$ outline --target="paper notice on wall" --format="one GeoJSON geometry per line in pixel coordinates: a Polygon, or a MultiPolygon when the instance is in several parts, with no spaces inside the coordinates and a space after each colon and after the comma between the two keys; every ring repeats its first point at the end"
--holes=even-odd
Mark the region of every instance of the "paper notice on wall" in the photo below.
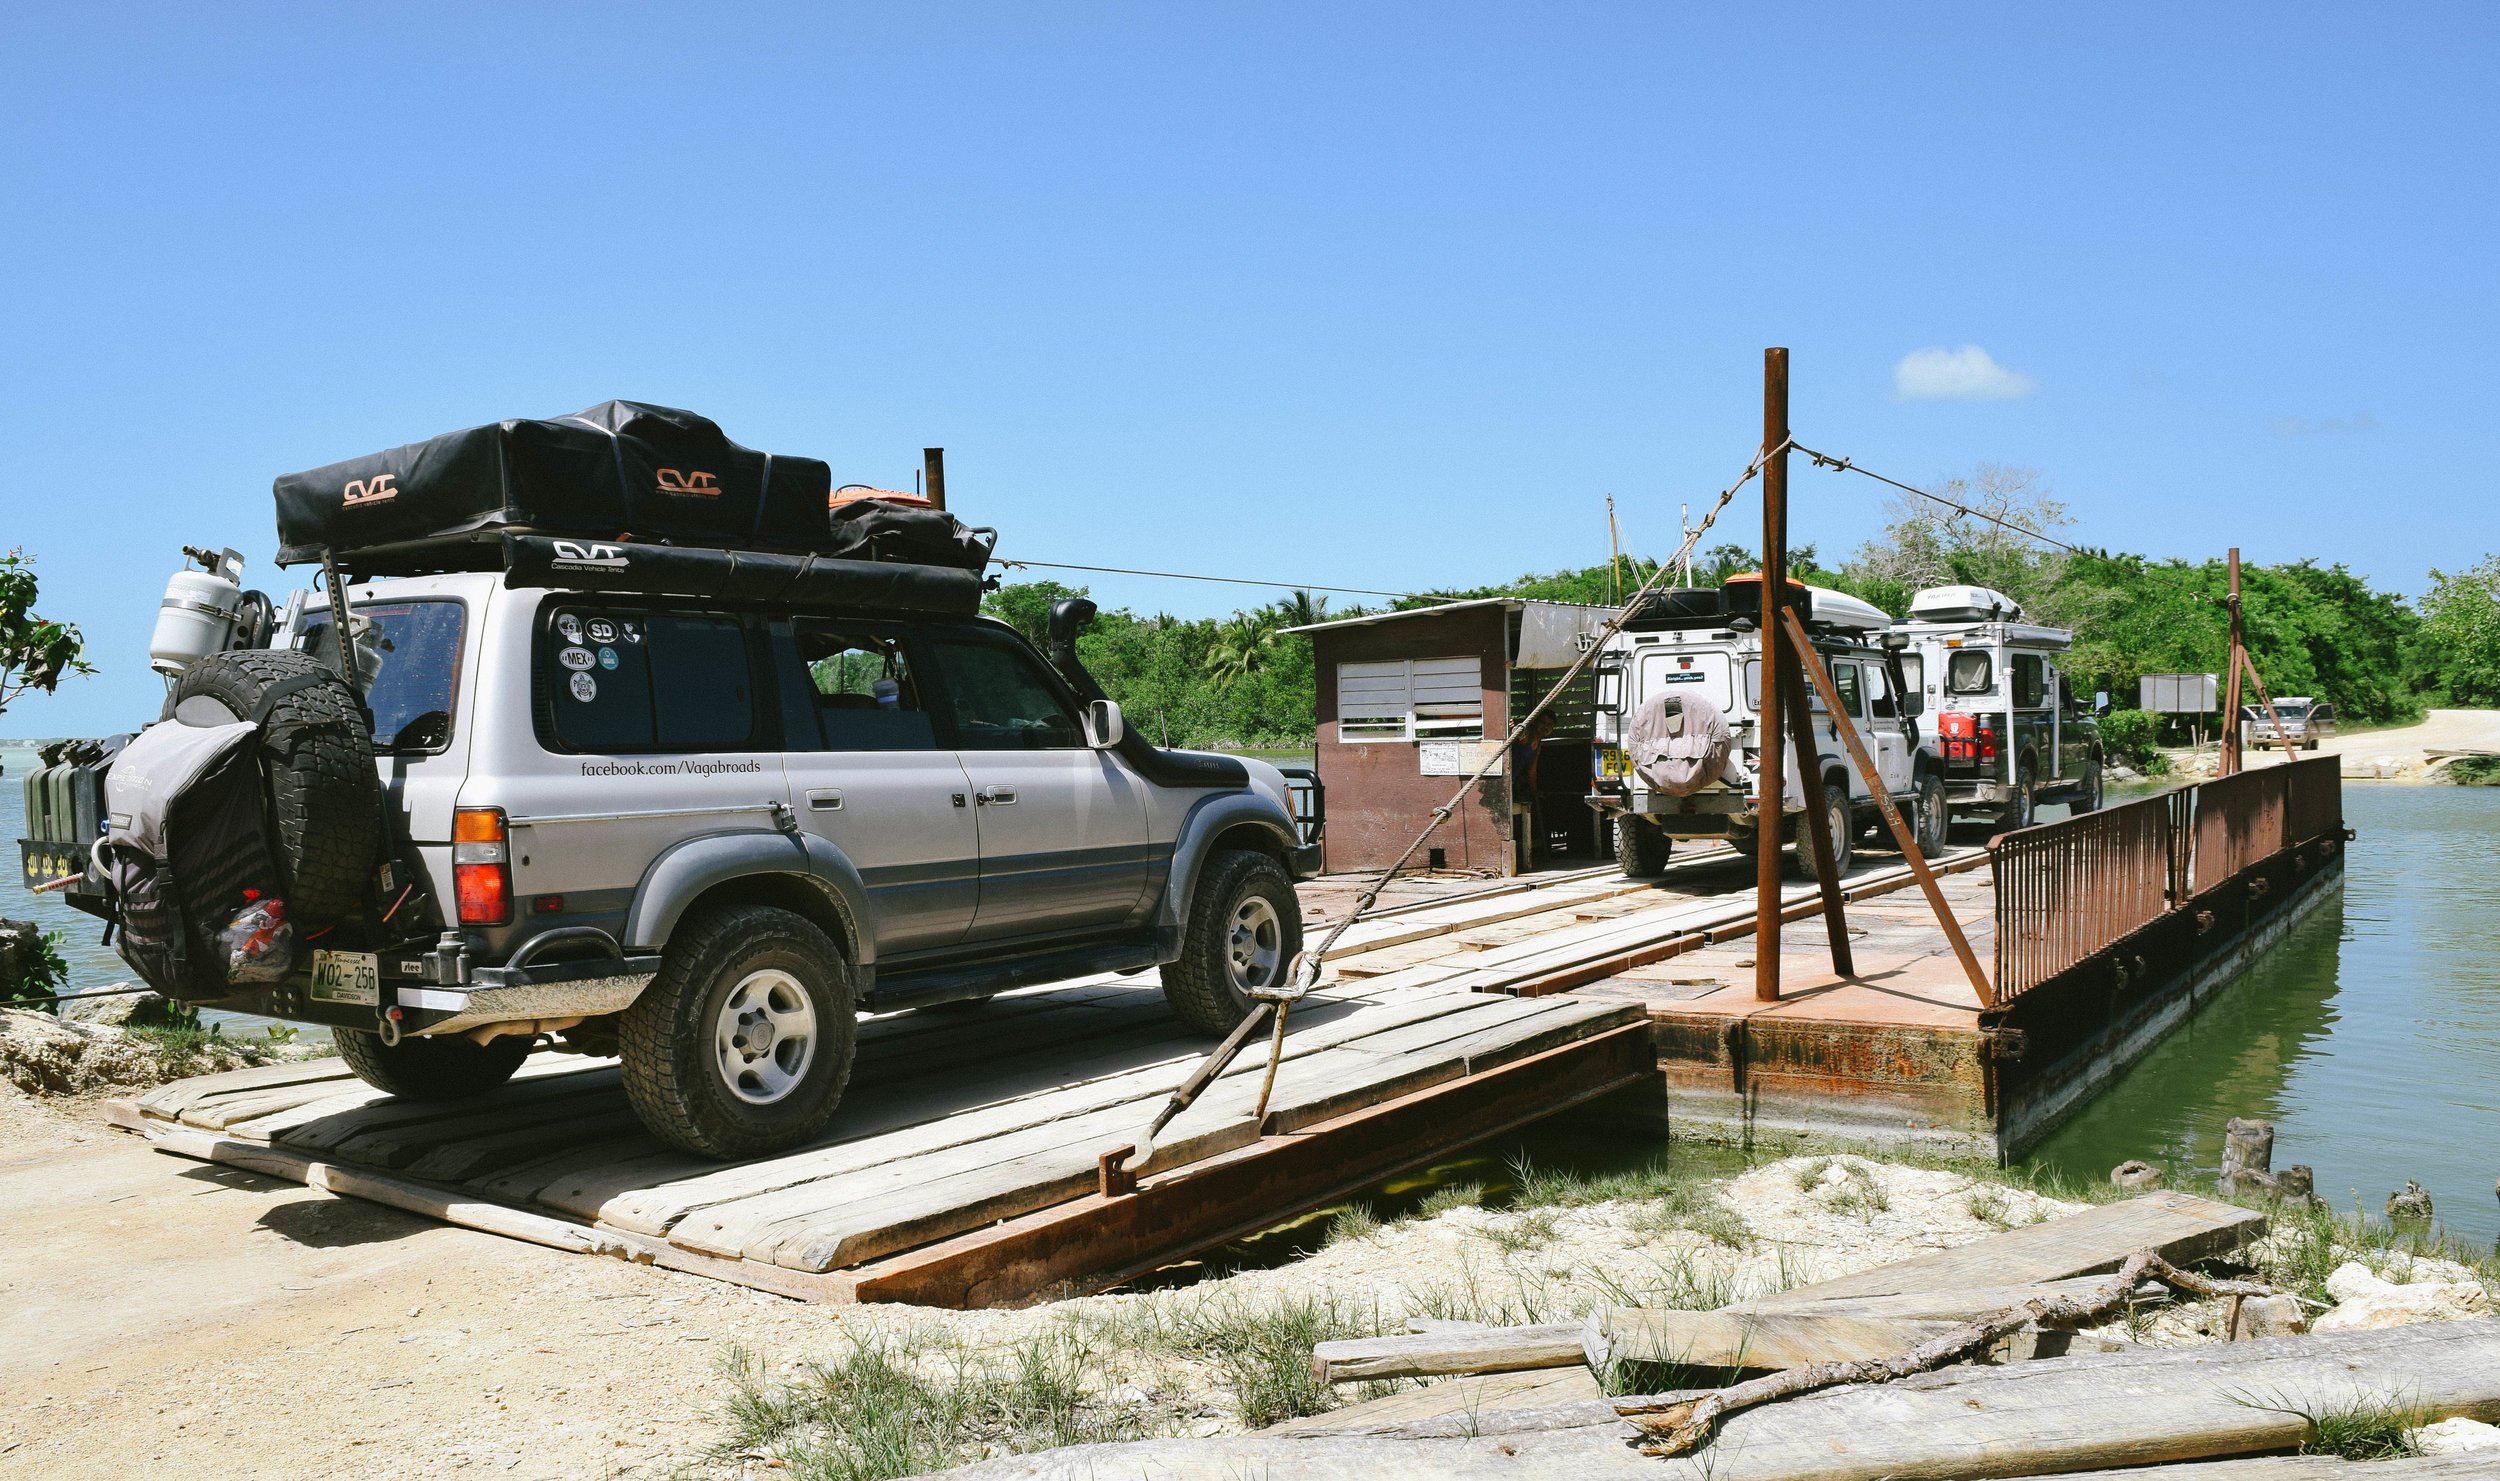
{"type": "Polygon", "coordinates": [[[1420,774],[1424,776],[1471,776],[1490,759],[1495,763],[1488,775],[1498,776],[1504,773],[1501,741],[1426,741],[1418,744],[1420,774]]]}

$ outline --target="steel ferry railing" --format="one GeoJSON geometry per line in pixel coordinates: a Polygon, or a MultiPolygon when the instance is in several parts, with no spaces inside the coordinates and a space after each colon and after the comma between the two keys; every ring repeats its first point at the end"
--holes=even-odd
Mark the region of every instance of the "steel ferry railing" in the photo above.
{"type": "Polygon", "coordinates": [[[1996,933],[1994,970],[1995,1006],[2003,1005],[2266,858],[2342,829],[2339,760],[2323,757],[2240,773],[2146,799],[2000,835],[1991,842],[1996,933]]]}

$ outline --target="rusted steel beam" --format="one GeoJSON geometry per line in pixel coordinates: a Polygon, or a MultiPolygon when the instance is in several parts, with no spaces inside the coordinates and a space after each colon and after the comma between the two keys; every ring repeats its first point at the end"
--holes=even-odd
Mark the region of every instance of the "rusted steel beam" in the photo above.
{"type": "Polygon", "coordinates": [[[1766,348],[1764,367],[1764,423],[1762,591],[1758,630],[1763,674],[1757,708],[1758,771],[1756,912],[1759,941],[1756,956],[1755,995],[1759,1001],[1778,1001],[1780,993],[1780,841],[1785,823],[1782,708],[1777,662],[1782,636],[1779,615],[1785,603],[1788,410],[1788,352],[1784,347],[1766,348]]]}
{"type": "Polygon", "coordinates": [[[1823,801],[1819,751],[1813,738],[1811,712],[1805,696],[1805,683],[1794,654],[1783,648],[1779,677],[1794,747],[1800,785],[1807,797],[1804,831],[1807,835],[1821,896],[1832,970],[1843,979],[1855,976],[1834,844],[1823,824],[1823,801]]]}
{"type": "MultiPolygon", "coordinates": [[[[1928,901],[1982,1005],[1990,1010],[1998,1006],[1997,996],[1916,843],[1914,836],[1892,803],[1874,763],[1852,726],[1836,723],[1835,728],[1873,796],[1881,814],[1928,901]]],[[[1796,652],[1832,716],[1846,715],[1835,686],[1793,610],[1783,608],[1786,631],[1796,652]]]]}

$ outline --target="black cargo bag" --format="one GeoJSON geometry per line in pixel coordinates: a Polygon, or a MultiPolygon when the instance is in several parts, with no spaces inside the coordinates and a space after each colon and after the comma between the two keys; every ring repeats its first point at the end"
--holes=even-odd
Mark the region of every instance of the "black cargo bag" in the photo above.
{"type": "Polygon", "coordinates": [[[178,1001],[211,1001],[251,990],[273,970],[291,964],[291,936],[283,960],[266,958],[242,967],[220,936],[248,913],[264,913],[279,898],[280,872],[270,841],[256,740],[261,727],[247,722],[201,727],[165,720],[140,733],[118,756],[107,780],[108,829],[95,846],[92,871],[113,907],[121,957],[156,991],[178,1001]]]}
{"type": "Polygon", "coordinates": [[[994,529],[969,527],[944,510],[916,507],[875,499],[859,499],[833,509],[830,521],[830,542],[821,553],[837,559],[909,563],[969,570],[977,574],[985,570],[998,539],[994,529]]]}
{"type": "Polygon", "coordinates": [[[281,566],[316,560],[326,546],[360,574],[399,574],[442,569],[492,569],[500,551],[495,536],[507,530],[559,537],[812,552],[826,549],[831,472],[822,460],[766,454],[731,442],[714,422],[690,411],[616,400],[562,418],[507,420],[276,479],[281,566]]]}

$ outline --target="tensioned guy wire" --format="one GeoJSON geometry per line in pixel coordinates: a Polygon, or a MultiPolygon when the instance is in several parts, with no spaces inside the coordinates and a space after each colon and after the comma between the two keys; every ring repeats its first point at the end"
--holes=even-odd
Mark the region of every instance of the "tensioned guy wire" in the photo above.
{"type": "Polygon", "coordinates": [[[2079,548],[2035,530],[1960,504],[1931,492],[1876,473],[1857,465],[1850,458],[1824,454],[1798,445],[1793,449],[1809,457],[1816,466],[1836,472],[1854,472],[1944,506],[1961,514],[1987,521],[2009,531],[2056,546],[2076,554],[2083,553],[2079,548]]]}

